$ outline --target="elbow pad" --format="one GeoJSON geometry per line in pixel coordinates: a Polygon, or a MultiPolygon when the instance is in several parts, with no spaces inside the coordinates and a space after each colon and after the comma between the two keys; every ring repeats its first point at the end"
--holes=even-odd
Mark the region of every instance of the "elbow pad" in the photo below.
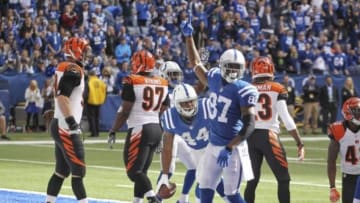
{"type": "Polygon", "coordinates": [[[253,114],[249,114],[242,117],[243,126],[241,130],[239,131],[238,136],[241,136],[243,140],[247,139],[252,133],[254,131],[255,127],[255,115],[253,114]]]}

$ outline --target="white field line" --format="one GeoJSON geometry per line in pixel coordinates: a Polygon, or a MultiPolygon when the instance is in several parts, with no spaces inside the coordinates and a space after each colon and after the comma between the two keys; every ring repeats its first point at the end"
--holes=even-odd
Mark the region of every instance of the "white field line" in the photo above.
{"type": "MultiPolygon", "coordinates": [[[[47,165],[52,165],[56,164],[54,162],[34,161],[25,160],[9,159],[0,159],[0,163],[1,161],[8,162],[14,162],[26,164],[30,164],[47,165]]],[[[126,170],[125,168],[117,167],[104,166],[96,165],[87,165],[87,168],[101,169],[108,170],[127,171],[126,170]]],[[[291,181],[291,184],[302,186],[306,186],[323,187],[328,187],[328,185],[326,184],[322,184],[303,182],[297,182],[291,181]]],[[[157,175],[159,174],[159,171],[157,170],[148,170],[148,174],[149,173],[157,175]]],[[[276,183],[276,181],[274,180],[265,179],[261,179],[261,181],[271,183],[276,183]]],[[[183,172],[176,172],[173,174],[183,176],[186,174],[183,172]]],[[[128,185],[120,185],[120,184],[116,186],[119,187],[128,187],[128,185]]],[[[306,163],[306,161],[302,162],[299,162],[297,163],[304,164],[306,163]]],[[[318,162],[311,162],[312,164],[316,164],[318,162]]],[[[336,181],[341,183],[340,179],[336,181]]]]}
{"type": "MultiPolygon", "coordinates": [[[[55,143],[51,140],[40,140],[36,141],[0,141],[0,145],[34,145],[41,144],[39,145],[47,144],[51,144],[55,143]]],[[[319,141],[325,141],[330,139],[326,137],[303,137],[302,140],[305,141],[309,142],[312,141],[314,142],[319,141]]],[[[104,139],[88,140],[85,139],[84,144],[102,144],[100,143],[106,144],[108,140],[104,139]]],[[[294,141],[293,138],[289,137],[280,138],[280,140],[283,142],[294,141]]],[[[120,143],[122,144],[126,141],[123,139],[119,139],[115,141],[117,142],[115,143],[120,143]]]]}
{"type": "MultiPolygon", "coordinates": [[[[28,194],[45,195],[45,194],[40,192],[30,191],[14,189],[0,188],[0,192],[1,191],[16,192],[28,194]]],[[[109,201],[115,203],[132,203],[130,202],[123,201],[119,201],[108,199],[101,199],[88,197],[89,200],[107,201],[109,201]]],[[[59,197],[74,198],[74,196],[66,195],[59,195],[59,197]]],[[[65,187],[64,185],[63,187],[65,187]]]]}

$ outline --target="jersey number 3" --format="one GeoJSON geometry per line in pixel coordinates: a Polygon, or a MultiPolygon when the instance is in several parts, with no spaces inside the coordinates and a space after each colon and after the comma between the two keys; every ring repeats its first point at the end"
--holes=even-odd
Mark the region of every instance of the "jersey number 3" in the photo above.
{"type": "Polygon", "coordinates": [[[161,106],[162,100],[163,102],[164,92],[164,87],[155,87],[155,88],[148,86],[146,86],[143,90],[143,101],[142,106],[145,111],[151,111],[149,110],[157,111],[161,106]]]}
{"type": "Polygon", "coordinates": [[[259,97],[258,102],[261,106],[261,108],[262,109],[258,110],[258,113],[256,117],[256,120],[267,120],[271,119],[272,115],[272,101],[270,96],[266,94],[260,94],[259,97]]]}

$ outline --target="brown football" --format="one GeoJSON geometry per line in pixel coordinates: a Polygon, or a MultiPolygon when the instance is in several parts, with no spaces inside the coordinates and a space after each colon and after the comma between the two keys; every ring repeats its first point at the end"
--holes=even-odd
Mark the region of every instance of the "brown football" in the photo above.
{"type": "Polygon", "coordinates": [[[176,184],[172,182],[169,182],[170,186],[170,188],[168,188],[165,184],[161,185],[157,195],[161,198],[164,199],[168,199],[172,197],[176,192],[176,184]]]}

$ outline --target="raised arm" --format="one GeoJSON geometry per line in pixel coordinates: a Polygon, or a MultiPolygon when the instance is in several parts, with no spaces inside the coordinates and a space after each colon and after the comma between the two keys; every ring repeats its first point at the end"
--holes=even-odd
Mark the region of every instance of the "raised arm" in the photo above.
{"type": "Polygon", "coordinates": [[[181,30],[185,38],[186,47],[188,59],[190,64],[194,69],[196,75],[201,83],[205,86],[207,86],[207,70],[203,64],[202,65],[201,59],[194,42],[192,35],[194,30],[191,24],[192,18],[191,12],[188,12],[188,20],[181,23],[181,30]]]}

